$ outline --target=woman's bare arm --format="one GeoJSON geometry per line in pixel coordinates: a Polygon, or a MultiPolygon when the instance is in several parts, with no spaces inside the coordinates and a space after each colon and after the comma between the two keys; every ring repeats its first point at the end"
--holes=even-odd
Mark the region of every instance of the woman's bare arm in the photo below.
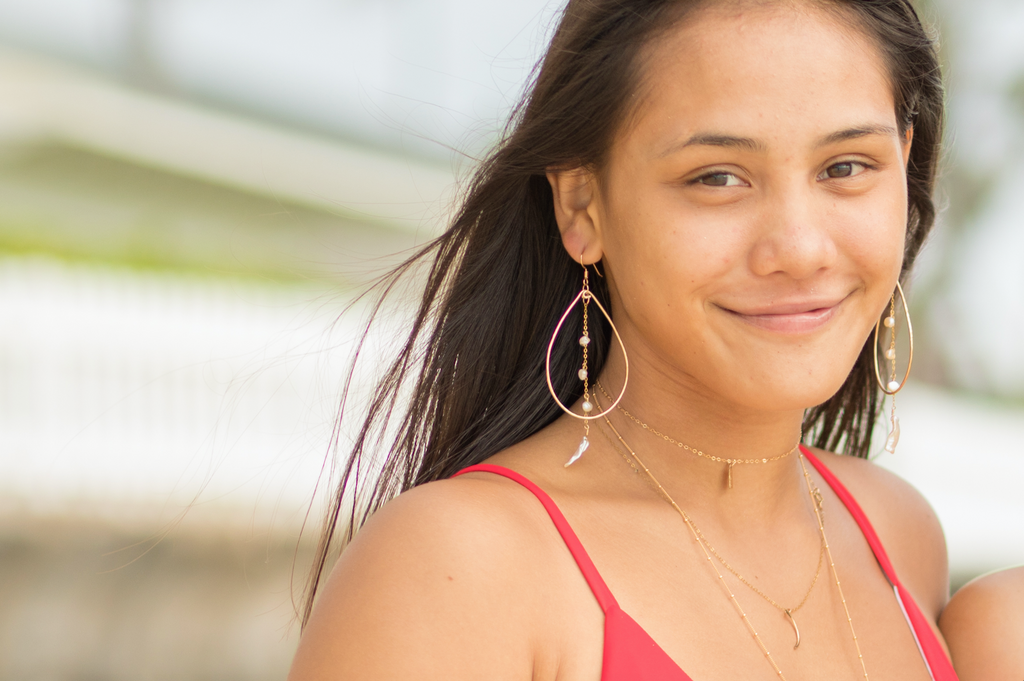
{"type": "Polygon", "coordinates": [[[961,681],[1021,681],[1024,677],[1024,566],[982,576],[963,587],[953,596],[940,619],[940,627],[951,650],[953,663],[961,681]]]}

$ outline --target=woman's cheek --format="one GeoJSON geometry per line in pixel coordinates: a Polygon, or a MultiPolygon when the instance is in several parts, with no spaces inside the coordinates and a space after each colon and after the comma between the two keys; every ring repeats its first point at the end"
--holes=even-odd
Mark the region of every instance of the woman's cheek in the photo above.
{"type": "Polygon", "coordinates": [[[906,215],[906,200],[894,195],[883,202],[876,201],[847,206],[833,218],[837,224],[837,239],[841,249],[849,258],[865,269],[865,278],[881,277],[889,279],[898,274],[902,261],[903,246],[906,236],[906,225],[902,216],[906,215]]]}

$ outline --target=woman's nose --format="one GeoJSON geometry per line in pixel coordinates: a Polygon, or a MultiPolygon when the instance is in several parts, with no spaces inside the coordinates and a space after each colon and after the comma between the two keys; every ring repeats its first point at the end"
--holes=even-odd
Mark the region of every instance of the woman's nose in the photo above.
{"type": "Polygon", "coordinates": [[[791,181],[784,186],[774,187],[765,195],[762,209],[754,234],[754,240],[749,256],[751,270],[760,277],[781,273],[798,280],[806,279],[835,263],[837,254],[830,223],[829,199],[820,196],[814,187],[800,181],[791,181]]]}

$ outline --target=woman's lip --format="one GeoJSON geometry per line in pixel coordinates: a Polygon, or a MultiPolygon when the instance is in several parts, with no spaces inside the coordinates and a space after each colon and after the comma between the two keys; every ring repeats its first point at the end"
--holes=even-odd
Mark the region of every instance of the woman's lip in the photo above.
{"type": "Polygon", "coordinates": [[[722,309],[748,323],[772,332],[788,334],[799,334],[812,332],[822,327],[833,318],[838,308],[846,299],[845,297],[835,302],[802,302],[774,305],[757,311],[741,312],[727,308],[722,309]]]}

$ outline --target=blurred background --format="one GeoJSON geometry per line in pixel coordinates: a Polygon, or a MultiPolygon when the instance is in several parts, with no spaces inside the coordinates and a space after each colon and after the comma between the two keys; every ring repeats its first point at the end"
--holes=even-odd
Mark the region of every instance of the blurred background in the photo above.
{"type": "MultiPolygon", "coordinates": [[[[341,382],[365,309],[353,299],[360,287],[440,229],[456,186],[496,137],[544,45],[560,3],[544,0],[509,3],[438,0],[0,0],[0,679],[109,681],[174,678],[283,679],[297,638],[290,588],[301,583],[314,531],[299,535],[330,441],[341,382]]],[[[924,491],[945,525],[955,583],[1024,558],[1024,210],[1024,4],[1016,0],[934,0],[921,7],[941,37],[949,87],[950,141],[941,188],[942,217],[909,291],[916,330],[915,373],[899,403],[903,432],[898,455],[878,458],[924,491]]],[[[394,340],[386,323],[366,349],[370,361],[394,340]]]]}

